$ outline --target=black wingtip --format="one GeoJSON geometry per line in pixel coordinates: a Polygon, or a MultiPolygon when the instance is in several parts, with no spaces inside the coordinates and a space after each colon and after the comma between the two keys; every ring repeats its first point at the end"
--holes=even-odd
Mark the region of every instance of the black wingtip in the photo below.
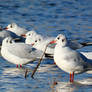
{"type": "Polygon", "coordinates": [[[51,54],[49,54],[45,53],[45,57],[53,59],[53,55],[51,54]]]}
{"type": "Polygon", "coordinates": [[[92,42],[89,42],[85,43],[81,43],[81,45],[86,46],[92,46],[92,42]]]}

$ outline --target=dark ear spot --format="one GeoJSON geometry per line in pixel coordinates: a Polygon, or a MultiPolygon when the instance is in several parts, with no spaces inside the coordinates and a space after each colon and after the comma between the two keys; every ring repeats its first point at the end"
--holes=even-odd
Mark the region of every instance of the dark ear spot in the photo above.
{"type": "Polygon", "coordinates": [[[29,35],[30,37],[30,34],[29,35]]]}
{"type": "Polygon", "coordinates": [[[66,41],[64,40],[66,39],[62,39],[62,42],[66,41]]]}
{"type": "Polygon", "coordinates": [[[10,40],[10,43],[12,43],[12,40],[10,40]]]}
{"type": "Polygon", "coordinates": [[[41,39],[38,40],[41,41],[41,39]]]}
{"type": "Polygon", "coordinates": [[[8,40],[5,41],[8,43],[8,40]]]}
{"type": "Polygon", "coordinates": [[[34,41],[37,42],[37,40],[34,41]]]}
{"type": "Polygon", "coordinates": [[[61,37],[56,38],[59,40],[60,38],[61,37]]]}
{"type": "Polygon", "coordinates": [[[10,26],[12,29],[12,24],[10,26]]]}

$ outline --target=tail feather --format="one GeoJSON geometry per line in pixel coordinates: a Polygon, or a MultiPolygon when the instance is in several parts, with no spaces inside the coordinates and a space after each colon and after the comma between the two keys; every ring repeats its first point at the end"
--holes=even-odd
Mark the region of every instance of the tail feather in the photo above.
{"type": "Polygon", "coordinates": [[[92,42],[86,42],[88,43],[83,42],[85,43],[80,43],[81,45],[86,46],[91,46],[92,44],[92,42]]]}
{"type": "Polygon", "coordinates": [[[85,73],[92,74],[92,70],[90,70],[85,73]]]}

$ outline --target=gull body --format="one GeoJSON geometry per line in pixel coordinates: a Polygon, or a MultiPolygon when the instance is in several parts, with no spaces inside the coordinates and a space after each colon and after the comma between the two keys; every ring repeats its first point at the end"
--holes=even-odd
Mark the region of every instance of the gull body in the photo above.
{"type": "Polygon", "coordinates": [[[23,43],[15,43],[13,39],[9,37],[8,37],[4,39],[2,44],[1,53],[4,58],[10,62],[17,65],[24,65],[33,61],[37,60],[42,56],[43,52],[34,48],[30,45],[23,43]]]}

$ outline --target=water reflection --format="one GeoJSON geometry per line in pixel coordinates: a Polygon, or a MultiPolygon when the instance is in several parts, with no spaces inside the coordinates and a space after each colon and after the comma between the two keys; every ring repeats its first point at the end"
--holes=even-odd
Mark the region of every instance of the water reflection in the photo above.
{"type": "Polygon", "coordinates": [[[27,68],[28,72],[29,72],[33,71],[29,68],[28,68],[22,67],[24,68],[7,68],[3,69],[3,72],[2,73],[4,77],[5,75],[13,77],[23,75],[21,76],[25,76],[25,72],[27,68]]]}
{"type": "Polygon", "coordinates": [[[3,71],[3,75],[7,75],[14,76],[21,74],[25,73],[24,72],[24,69],[20,68],[21,69],[17,68],[5,68],[3,71]]]}
{"type": "Polygon", "coordinates": [[[78,91],[85,92],[85,88],[87,91],[90,87],[91,89],[92,83],[92,78],[88,78],[86,79],[80,80],[73,82],[75,83],[65,82],[58,82],[56,86],[54,88],[54,92],[73,92],[77,91],[80,92],[78,91]]]}
{"type": "Polygon", "coordinates": [[[74,92],[74,90],[78,87],[74,86],[72,86],[74,85],[70,83],[60,82],[56,85],[55,90],[55,92],[74,92]]]}
{"type": "MultiPolygon", "coordinates": [[[[63,73],[60,69],[60,72],[59,70],[55,65],[43,64],[38,68],[37,74],[36,72],[35,77],[35,79],[30,78],[30,76],[25,79],[24,76],[25,72],[25,68],[9,68],[4,68],[2,72],[2,76],[0,78],[0,82],[3,86],[0,88],[4,87],[6,92],[11,92],[15,91],[15,90],[20,88],[20,92],[23,92],[24,89],[25,92],[31,92],[29,91],[33,92],[35,91],[39,92],[43,92],[43,91],[41,91],[44,87],[44,92],[46,92],[47,92],[48,89],[48,92],[73,92],[78,91],[78,92],[81,91],[79,92],[83,91],[85,92],[85,90],[88,91],[86,90],[91,89],[92,83],[92,78],[86,78],[85,76],[83,80],[83,77],[81,81],[81,79],[77,77],[79,79],[75,79],[75,82],[73,83],[67,82],[68,80],[65,81],[66,77],[65,76],[69,77],[65,74],[67,73],[63,73]],[[51,87],[52,85],[51,80],[55,79],[53,78],[57,79],[57,83],[55,85],[55,82],[53,88],[51,87]],[[62,76],[59,76],[60,75],[62,76]],[[22,88],[23,86],[23,89],[22,88]]],[[[29,69],[29,74],[31,74],[33,70],[33,67],[32,70],[30,68],[26,68],[27,69],[29,69]]],[[[32,64],[31,65],[35,66],[36,65],[32,64]]],[[[28,65],[29,67],[30,65],[30,64],[28,65]]],[[[80,75],[79,76],[80,78],[80,75]]]]}
{"type": "Polygon", "coordinates": [[[38,68],[38,72],[45,72],[56,71],[58,69],[55,64],[44,64],[46,65],[42,65],[38,68]]]}

